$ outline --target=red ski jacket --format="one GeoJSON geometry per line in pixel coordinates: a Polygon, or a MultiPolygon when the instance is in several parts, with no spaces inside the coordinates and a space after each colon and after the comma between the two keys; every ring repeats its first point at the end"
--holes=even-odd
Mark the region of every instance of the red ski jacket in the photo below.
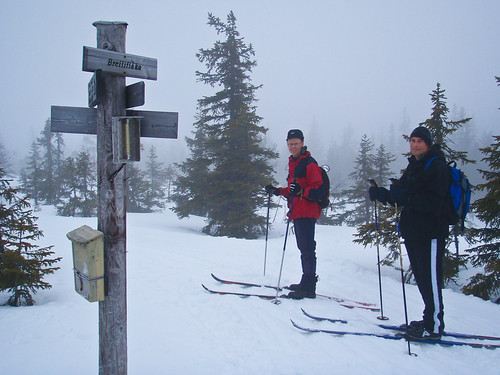
{"type": "Polygon", "coordinates": [[[295,169],[301,160],[310,157],[312,158],[310,152],[307,151],[296,159],[291,156],[289,158],[289,173],[287,179],[287,187],[280,188],[279,195],[287,197],[288,201],[288,207],[290,207],[290,192],[289,187],[295,178],[301,187],[302,194],[294,196],[293,204],[290,219],[291,220],[298,218],[313,218],[318,219],[321,213],[322,209],[316,201],[312,201],[310,197],[315,196],[315,190],[321,186],[322,182],[322,174],[320,168],[317,163],[313,162],[307,163],[305,170],[305,176],[300,177],[294,177],[295,173],[295,169]]]}

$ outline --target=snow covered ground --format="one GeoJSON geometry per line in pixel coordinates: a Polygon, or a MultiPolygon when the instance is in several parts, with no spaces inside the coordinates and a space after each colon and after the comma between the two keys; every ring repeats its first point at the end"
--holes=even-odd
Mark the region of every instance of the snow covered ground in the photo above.
{"type": "MultiPolygon", "coordinates": [[[[282,222],[283,215],[280,211],[269,236],[266,277],[263,273],[265,239],[245,240],[210,237],[201,233],[204,219],[196,217],[180,221],[170,210],[162,213],[127,215],[128,357],[128,374],[135,374],[377,374],[500,374],[500,349],[494,350],[419,344],[411,344],[416,357],[408,355],[406,342],[387,340],[373,337],[335,336],[319,333],[303,333],[291,326],[290,319],[310,327],[387,333],[376,326],[378,313],[357,309],[348,309],[333,301],[321,299],[296,301],[284,300],[278,305],[256,298],[213,295],[203,291],[201,284],[224,290],[249,290],[234,286],[220,285],[210,277],[212,272],[220,277],[277,284],[286,224],[282,222]],[[347,319],[347,325],[313,321],[301,314],[300,307],[316,315],[347,319]]],[[[98,304],[88,302],[74,291],[71,246],[65,234],[84,224],[96,228],[96,218],[66,218],[56,216],[54,208],[44,207],[38,214],[40,228],[45,232],[40,245],[53,245],[57,256],[62,256],[61,270],[46,278],[54,286],[51,290],[39,292],[35,297],[37,304],[32,307],[0,307],[0,374],[60,374],[85,375],[98,373],[98,304]]],[[[378,303],[379,297],[375,248],[366,248],[352,243],[354,228],[317,226],[319,293],[378,303]]],[[[444,291],[446,330],[500,336],[500,306],[448,289],[444,291]]],[[[399,270],[384,267],[382,271],[384,314],[390,318],[389,325],[405,322],[399,270]]],[[[294,237],[290,235],[286,250],[282,280],[282,286],[300,279],[300,263],[294,237]]],[[[423,306],[415,285],[406,285],[409,319],[420,319],[423,306]]],[[[261,293],[273,292],[262,288],[252,288],[261,293]]],[[[0,303],[5,302],[7,295],[0,293],[0,303]]]]}

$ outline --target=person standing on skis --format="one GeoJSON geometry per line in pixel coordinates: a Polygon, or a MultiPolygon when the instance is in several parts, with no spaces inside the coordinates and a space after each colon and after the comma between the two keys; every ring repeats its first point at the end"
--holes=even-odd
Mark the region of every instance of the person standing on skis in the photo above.
{"type": "Polygon", "coordinates": [[[302,275],[300,283],[291,285],[287,287],[293,291],[288,294],[289,299],[316,298],[316,285],[317,281],[316,270],[317,257],[316,257],[315,224],[321,213],[321,208],[318,203],[320,196],[318,189],[322,183],[322,174],[320,168],[304,144],[304,137],[302,131],[297,129],[293,129],[288,132],[286,141],[290,154],[288,166],[289,170],[287,180],[287,187],[276,187],[269,185],[265,186],[266,192],[286,197],[291,210],[288,214],[289,220],[293,221],[297,245],[301,253],[302,275]]]}
{"type": "Polygon", "coordinates": [[[412,339],[432,339],[439,340],[444,330],[444,310],[442,297],[443,279],[443,261],[446,239],[449,234],[449,228],[446,213],[449,202],[448,193],[450,182],[450,173],[443,153],[439,144],[432,144],[432,136],[429,130],[422,125],[413,130],[410,136],[410,149],[412,156],[408,159],[409,163],[401,178],[392,184],[389,191],[382,187],[372,186],[369,190],[369,195],[372,202],[376,200],[384,204],[388,203],[392,205],[396,203],[402,207],[400,222],[400,231],[405,243],[412,270],[424,304],[423,319],[419,321],[412,321],[407,328],[407,335],[412,339]]]}

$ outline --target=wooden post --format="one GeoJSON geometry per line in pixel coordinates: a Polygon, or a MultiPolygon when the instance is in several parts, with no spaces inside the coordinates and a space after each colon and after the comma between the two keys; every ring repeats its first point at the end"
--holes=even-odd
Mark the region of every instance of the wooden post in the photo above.
{"type": "Polygon", "coordinates": [[[141,118],[140,136],[145,137],[178,139],[178,112],[168,112],[125,110],[126,108],[144,105],[144,82],[139,82],[126,88],[125,81],[126,76],[157,80],[157,59],[124,53],[127,22],[106,22],[100,21],[92,24],[97,28],[97,48],[83,46],[82,71],[95,72],[89,84],[89,108],[51,106],[51,131],[56,132],[84,134],[97,134],[98,219],[98,230],[104,233],[104,252],[105,300],[99,302],[99,375],[127,375],[127,316],[126,281],[126,164],[113,164],[112,121],[114,117],[132,116],[141,118]]]}
{"type": "MultiPolygon", "coordinates": [[[[127,313],[126,288],[126,166],[113,164],[112,135],[112,117],[126,115],[125,76],[114,75],[103,72],[100,83],[102,83],[102,99],[97,109],[97,156],[98,190],[98,229],[104,233],[105,283],[106,293],[104,301],[99,302],[99,375],[122,375],[127,374],[127,313]]],[[[125,39],[127,23],[123,22],[99,22],[92,23],[97,29],[97,48],[117,52],[125,53],[125,39]]]]}

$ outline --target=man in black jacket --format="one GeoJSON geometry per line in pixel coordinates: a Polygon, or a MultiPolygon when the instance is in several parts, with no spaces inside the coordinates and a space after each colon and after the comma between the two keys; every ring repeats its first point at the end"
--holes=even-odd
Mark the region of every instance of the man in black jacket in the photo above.
{"type": "Polygon", "coordinates": [[[425,306],[423,313],[423,321],[412,321],[407,329],[407,334],[413,339],[440,339],[444,328],[444,317],[442,296],[443,280],[443,260],[446,239],[449,234],[449,230],[446,212],[449,202],[448,193],[450,181],[449,170],[443,153],[439,144],[432,145],[432,135],[427,128],[420,126],[413,130],[410,136],[410,148],[412,156],[408,159],[409,163],[401,178],[390,186],[390,190],[380,187],[371,187],[369,191],[370,199],[392,204],[396,203],[403,207],[400,220],[400,231],[405,243],[413,273],[425,306]]]}

